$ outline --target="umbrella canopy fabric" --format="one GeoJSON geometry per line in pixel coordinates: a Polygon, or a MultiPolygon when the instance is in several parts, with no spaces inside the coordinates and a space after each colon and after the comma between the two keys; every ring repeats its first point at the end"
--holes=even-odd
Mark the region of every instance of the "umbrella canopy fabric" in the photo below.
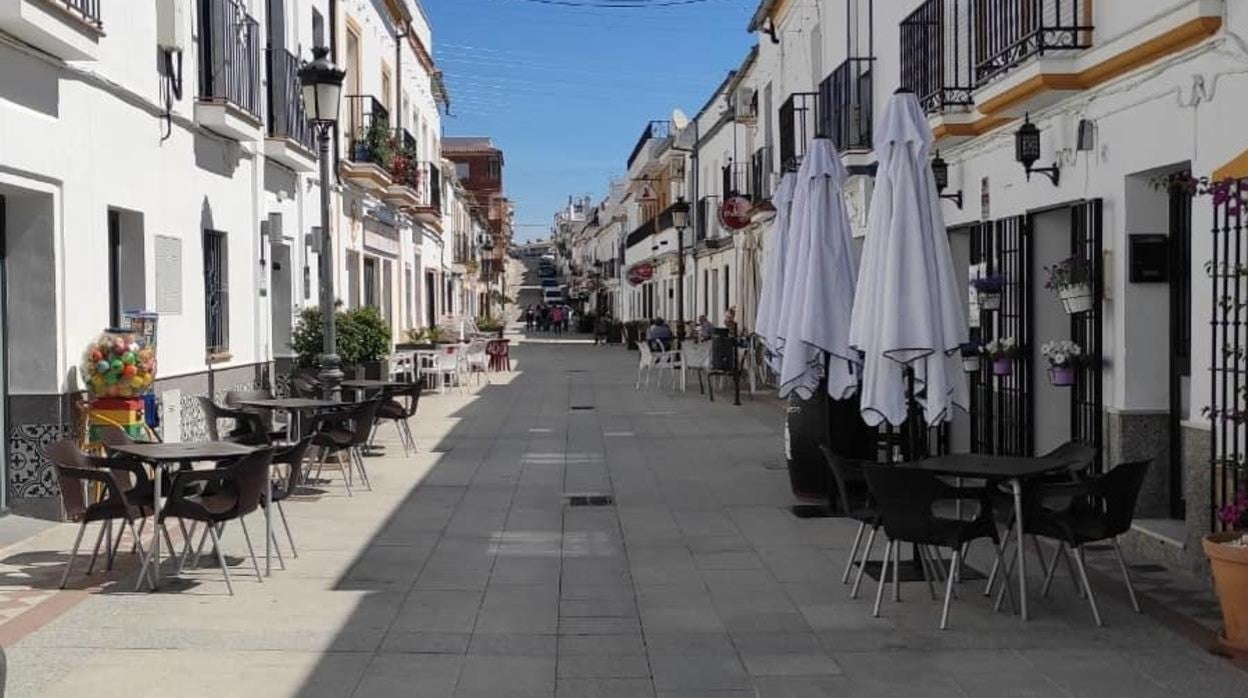
{"type": "Polygon", "coordinates": [[[850,332],[850,344],[864,353],[861,408],[864,421],[873,426],[885,421],[896,426],[905,421],[909,404],[904,376],[904,365],[913,366],[917,392],[923,392],[923,416],[929,425],[952,419],[953,405],[966,409],[969,402],[966,380],[955,352],[968,336],[967,322],[955,279],[950,248],[933,176],[928,163],[933,140],[926,116],[913,93],[894,93],[874,137],[878,166],[850,332]]]}
{"type": "Polygon", "coordinates": [[[780,397],[795,395],[803,399],[811,399],[826,376],[828,396],[838,400],[849,398],[857,389],[859,355],[849,345],[849,332],[857,275],[857,267],[851,244],[852,235],[843,191],[847,173],[831,139],[816,137],[805,155],[797,176],[790,220],[787,274],[791,280],[785,296],[780,335],[784,340],[784,353],[780,376],[780,397]]]}
{"type": "Polygon", "coordinates": [[[765,263],[762,285],[755,324],[755,331],[770,353],[768,363],[771,369],[778,373],[780,369],[779,319],[785,286],[785,267],[787,256],[786,249],[792,198],[796,181],[795,173],[789,172],[783,175],[771,202],[777,211],[771,230],[764,244],[765,263]]]}
{"type": "Polygon", "coordinates": [[[757,302],[759,291],[758,253],[761,233],[757,230],[748,230],[742,235],[740,249],[736,259],[737,263],[736,278],[738,286],[738,316],[741,320],[743,332],[753,331],[757,313],[757,302]]]}

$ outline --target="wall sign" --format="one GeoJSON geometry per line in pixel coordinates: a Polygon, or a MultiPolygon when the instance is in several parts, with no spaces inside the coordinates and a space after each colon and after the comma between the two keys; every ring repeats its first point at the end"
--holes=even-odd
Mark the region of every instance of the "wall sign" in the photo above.
{"type": "Polygon", "coordinates": [[[654,267],[652,263],[648,262],[641,262],[630,267],[626,272],[626,278],[631,285],[636,286],[644,283],[652,278],[654,273],[654,267]]]}
{"type": "Polygon", "coordinates": [[[720,221],[723,226],[734,231],[743,229],[750,224],[752,204],[748,198],[743,196],[730,196],[725,198],[720,207],[720,221]]]}

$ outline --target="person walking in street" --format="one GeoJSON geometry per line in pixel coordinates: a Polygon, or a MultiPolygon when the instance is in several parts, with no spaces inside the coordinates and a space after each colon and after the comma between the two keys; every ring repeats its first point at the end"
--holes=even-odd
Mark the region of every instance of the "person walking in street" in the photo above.
{"type": "Polygon", "coordinates": [[[533,305],[531,304],[526,307],[524,312],[526,332],[531,332],[534,328],[535,313],[533,305]]]}
{"type": "Polygon", "coordinates": [[[594,344],[597,345],[601,344],[606,346],[610,324],[610,318],[609,313],[604,312],[596,318],[594,328],[594,344]]]}
{"type": "Polygon", "coordinates": [[[574,308],[568,307],[565,309],[564,320],[564,331],[570,333],[575,332],[577,328],[576,321],[577,314],[574,308]]]}

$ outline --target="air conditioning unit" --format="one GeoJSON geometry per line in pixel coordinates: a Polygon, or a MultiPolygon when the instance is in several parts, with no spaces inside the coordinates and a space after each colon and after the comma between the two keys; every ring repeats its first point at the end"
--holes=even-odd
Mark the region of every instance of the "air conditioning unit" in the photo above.
{"type": "Polygon", "coordinates": [[[747,124],[754,124],[757,120],[757,95],[754,89],[746,87],[740,87],[736,92],[733,100],[734,118],[736,122],[747,124]]]}

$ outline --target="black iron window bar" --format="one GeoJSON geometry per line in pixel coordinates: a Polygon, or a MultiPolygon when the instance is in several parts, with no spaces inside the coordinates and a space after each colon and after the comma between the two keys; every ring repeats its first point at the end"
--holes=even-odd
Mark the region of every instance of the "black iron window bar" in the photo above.
{"type": "Polygon", "coordinates": [[[1248,320],[1248,279],[1244,276],[1248,255],[1248,247],[1245,243],[1244,199],[1248,196],[1248,183],[1237,180],[1218,185],[1213,197],[1212,258],[1205,268],[1210,281],[1211,314],[1210,323],[1210,385],[1209,406],[1202,412],[1211,421],[1210,476],[1211,526],[1219,531],[1218,510],[1235,500],[1238,490],[1244,483],[1242,472],[1246,464],[1245,446],[1248,409],[1248,345],[1244,338],[1248,320]]]}
{"type": "Polygon", "coordinates": [[[819,87],[817,108],[819,126],[816,135],[829,137],[841,152],[856,150],[869,150],[873,147],[872,138],[872,70],[874,59],[870,57],[852,57],[845,60],[822,81],[819,87]]]}
{"type": "Polygon", "coordinates": [[[817,104],[818,94],[813,92],[800,92],[791,94],[781,105],[779,111],[780,159],[782,171],[796,171],[806,151],[807,146],[814,135],[818,123],[817,114],[817,104]]]}
{"type": "Polygon", "coordinates": [[[286,50],[266,52],[269,90],[268,111],[268,135],[277,138],[287,138],[298,143],[310,152],[315,152],[315,133],[308,121],[302,96],[302,90],[298,74],[300,63],[298,57],[286,50]]]}
{"type": "Polygon", "coordinates": [[[901,85],[915,93],[925,110],[930,113],[940,112],[950,107],[963,107],[973,104],[974,70],[974,44],[971,30],[972,6],[963,0],[927,0],[900,23],[901,73],[901,85]]]}
{"type": "Polygon", "coordinates": [[[383,137],[388,140],[390,131],[388,111],[379,100],[370,95],[349,95],[344,98],[347,109],[347,128],[351,141],[351,147],[347,157],[354,162],[384,164],[377,148],[380,143],[374,142],[383,137]]]}
{"type": "Polygon", "coordinates": [[[102,29],[101,8],[101,0],[62,0],[62,4],[64,4],[67,9],[80,16],[87,22],[98,29],[102,29]]]}

